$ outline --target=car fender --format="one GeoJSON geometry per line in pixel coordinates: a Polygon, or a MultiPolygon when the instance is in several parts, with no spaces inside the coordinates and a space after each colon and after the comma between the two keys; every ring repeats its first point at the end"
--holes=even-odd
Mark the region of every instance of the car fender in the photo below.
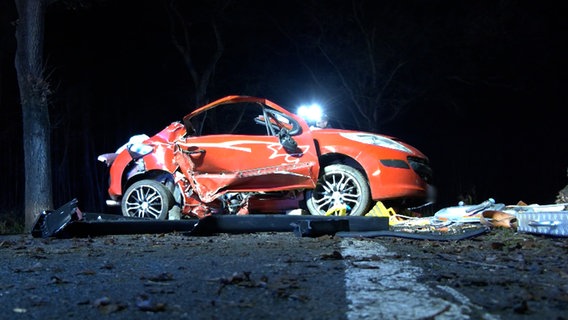
{"type": "Polygon", "coordinates": [[[174,152],[171,145],[163,144],[155,144],[153,152],[143,157],[142,159],[144,162],[146,172],[147,171],[156,170],[160,170],[169,172],[173,174],[177,170],[178,166],[174,159],[174,152]]]}
{"type": "Polygon", "coordinates": [[[117,155],[110,169],[110,176],[109,193],[114,200],[119,196],[121,196],[132,178],[141,174],[152,171],[160,171],[167,172],[173,175],[178,168],[178,164],[174,161],[173,150],[166,144],[159,143],[154,145],[154,151],[135,161],[130,155],[127,150],[124,150],[117,155]]]}
{"type": "Polygon", "coordinates": [[[403,189],[416,188],[415,195],[420,196],[426,192],[427,188],[426,183],[420,183],[418,188],[415,187],[422,179],[411,169],[407,159],[410,156],[426,158],[419,150],[401,141],[395,141],[405,147],[409,152],[402,151],[379,146],[375,146],[345,138],[339,133],[353,133],[352,131],[335,129],[323,129],[314,132],[314,137],[320,146],[319,150],[321,157],[333,155],[342,155],[353,159],[362,169],[368,180],[371,193],[373,199],[393,198],[398,197],[403,189]],[[391,183],[387,184],[383,183],[385,181],[395,181],[398,187],[385,189],[384,185],[394,185],[391,183]],[[386,165],[382,162],[385,160],[388,162],[395,163],[396,166],[386,165]],[[387,166],[389,170],[385,170],[387,166]]]}

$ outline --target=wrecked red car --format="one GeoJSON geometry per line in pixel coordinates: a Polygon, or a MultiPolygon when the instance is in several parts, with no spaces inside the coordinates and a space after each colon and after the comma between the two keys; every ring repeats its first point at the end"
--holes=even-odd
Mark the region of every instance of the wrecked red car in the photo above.
{"type": "Polygon", "coordinates": [[[369,133],[329,128],[313,129],[301,118],[267,99],[244,96],[228,96],[199,108],[151,137],[143,135],[136,136],[114,153],[104,154],[98,158],[110,168],[108,205],[121,206],[122,215],[159,219],[201,218],[213,214],[283,213],[301,208],[313,215],[365,215],[375,201],[385,201],[402,204],[425,202],[429,194],[431,171],[427,157],[417,149],[392,137],[369,133]]]}

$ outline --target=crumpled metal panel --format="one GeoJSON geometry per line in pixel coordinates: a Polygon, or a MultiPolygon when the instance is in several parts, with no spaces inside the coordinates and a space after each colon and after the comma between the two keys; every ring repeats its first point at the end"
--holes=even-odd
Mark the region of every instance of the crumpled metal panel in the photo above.
{"type": "MultiPolygon", "coordinates": [[[[189,181],[193,190],[205,204],[213,201],[228,190],[232,192],[263,191],[281,191],[292,190],[309,187],[315,187],[314,175],[313,168],[317,165],[316,161],[292,163],[283,163],[279,165],[245,170],[237,170],[233,172],[211,173],[207,172],[203,173],[197,170],[196,161],[200,161],[200,154],[187,154],[181,145],[173,156],[180,169],[189,181]],[[268,177],[265,179],[257,179],[264,176],[268,177]]],[[[230,158],[225,161],[231,161],[230,158]]]]}
{"type": "Polygon", "coordinates": [[[568,211],[559,211],[555,212],[525,212],[517,213],[516,215],[518,222],[518,231],[523,232],[565,237],[568,237],[568,211]]]}

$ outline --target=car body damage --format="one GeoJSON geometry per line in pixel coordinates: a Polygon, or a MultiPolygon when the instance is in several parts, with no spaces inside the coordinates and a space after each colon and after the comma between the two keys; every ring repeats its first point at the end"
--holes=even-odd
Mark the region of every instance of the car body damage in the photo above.
{"type": "Polygon", "coordinates": [[[228,96],[195,110],[178,122],[174,122],[153,136],[139,135],[133,137],[115,152],[98,156],[109,168],[109,205],[120,205],[125,216],[177,219],[185,217],[203,217],[213,214],[279,213],[298,208],[307,209],[311,214],[322,215],[339,206],[344,206],[350,215],[363,215],[374,200],[426,200],[429,188],[430,170],[427,157],[415,148],[393,138],[369,133],[335,129],[311,129],[303,119],[267,99],[245,96],[228,96]]]}

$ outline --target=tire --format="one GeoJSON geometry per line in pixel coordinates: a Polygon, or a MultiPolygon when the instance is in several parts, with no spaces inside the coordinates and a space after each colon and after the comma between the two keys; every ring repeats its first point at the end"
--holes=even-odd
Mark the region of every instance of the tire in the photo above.
{"type": "Polygon", "coordinates": [[[307,193],[307,207],[311,215],[340,215],[361,216],[367,212],[371,202],[370,192],[367,180],[361,172],[349,166],[340,164],[332,164],[324,168],[322,173],[319,178],[315,189],[307,193]],[[329,209],[343,207],[345,211],[337,210],[330,211],[329,209]]]}
{"type": "Polygon", "coordinates": [[[142,218],[150,218],[158,220],[165,220],[169,211],[174,203],[173,197],[170,191],[160,182],[153,180],[142,180],[133,184],[126,190],[121,203],[122,212],[124,216],[142,218]]]}

